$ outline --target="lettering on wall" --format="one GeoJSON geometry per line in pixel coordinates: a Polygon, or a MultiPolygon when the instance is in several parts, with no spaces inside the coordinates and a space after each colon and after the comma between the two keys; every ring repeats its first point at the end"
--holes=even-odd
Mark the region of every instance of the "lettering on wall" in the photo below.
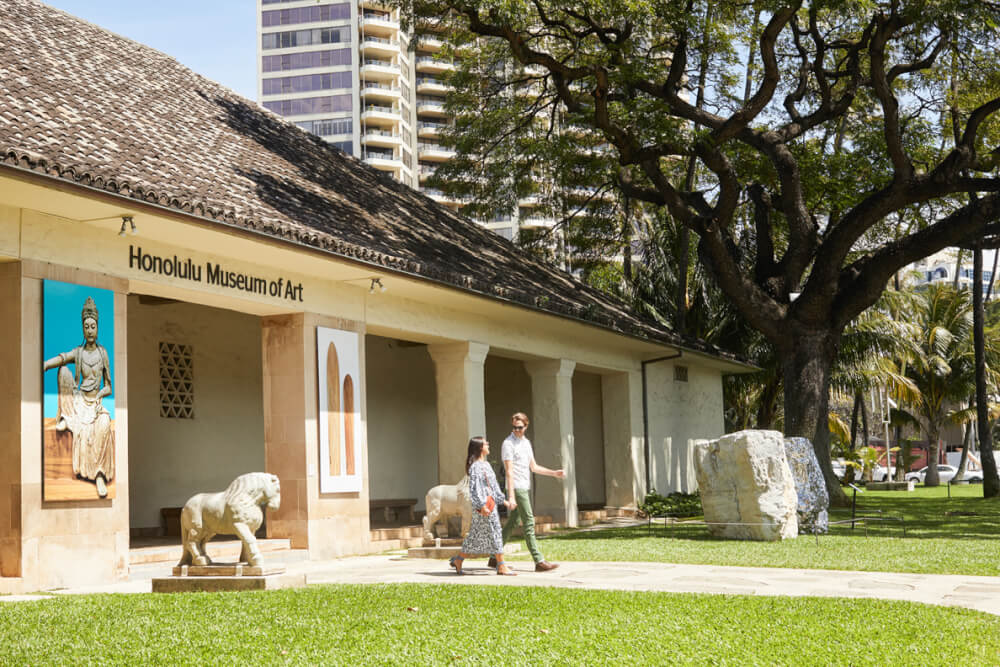
{"type": "Polygon", "coordinates": [[[301,302],[304,301],[303,284],[281,278],[269,279],[244,272],[227,270],[222,264],[208,261],[201,265],[188,258],[180,258],[176,255],[165,257],[142,252],[142,248],[130,245],[129,250],[129,268],[190,281],[267,296],[301,302]]]}

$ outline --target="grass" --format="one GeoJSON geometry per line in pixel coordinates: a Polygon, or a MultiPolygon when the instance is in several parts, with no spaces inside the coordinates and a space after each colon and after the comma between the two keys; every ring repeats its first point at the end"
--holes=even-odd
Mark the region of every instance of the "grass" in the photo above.
{"type": "MultiPolygon", "coordinates": [[[[780,542],[758,542],[727,540],[711,537],[706,526],[677,524],[671,527],[655,526],[651,533],[645,526],[586,532],[558,533],[546,538],[540,545],[546,559],[586,561],[644,561],[700,564],[979,575],[1000,576],[1000,560],[997,556],[1000,539],[1000,499],[983,500],[981,485],[952,486],[950,499],[946,487],[929,488],[919,487],[915,492],[867,492],[857,496],[858,514],[871,514],[880,509],[887,515],[902,515],[906,524],[906,538],[897,524],[870,525],[867,538],[863,527],[835,526],[817,541],[810,535],[780,542]]],[[[850,510],[834,510],[832,519],[850,517],[850,510]]]]}
{"type": "Polygon", "coordinates": [[[261,593],[66,596],[44,601],[0,604],[0,663],[5,664],[451,664],[655,664],[772,665],[995,664],[1000,653],[1000,629],[995,616],[967,610],[879,600],[687,595],[515,587],[404,584],[369,586],[325,586],[261,593]]]}

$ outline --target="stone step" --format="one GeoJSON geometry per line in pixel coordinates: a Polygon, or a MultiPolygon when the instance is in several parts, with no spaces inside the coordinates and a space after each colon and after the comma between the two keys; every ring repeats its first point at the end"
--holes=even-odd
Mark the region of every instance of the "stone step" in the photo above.
{"type": "Polygon", "coordinates": [[[422,546],[423,542],[423,537],[416,537],[416,538],[373,540],[369,542],[369,553],[379,553],[387,551],[399,551],[422,546]]]}
{"type": "Polygon", "coordinates": [[[603,520],[607,518],[607,511],[602,509],[603,510],[587,510],[578,512],[578,521],[589,521],[594,522],[603,520]]]}
{"type": "Polygon", "coordinates": [[[422,526],[402,526],[404,527],[378,528],[370,530],[370,541],[400,540],[414,538],[422,538],[423,534],[423,530],[422,526]]]}
{"type": "Polygon", "coordinates": [[[633,508],[609,508],[604,509],[607,518],[636,518],[637,514],[637,510],[633,508]]]}
{"type": "MultiPolygon", "coordinates": [[[[132,566],[151,563],[170,562],[179,562],[182,556],[183,548],[179,542],[164,542],[157,544],[149,544],[129,549],[129,561],[132,566]]],[[[242,547],[241,541],[237,539],[225,539],[227,540],[211,541],[206,546],[206,551],[211,559],[221,562],[234,562],[239,558],[242,547]]],[[[303,549],[292,550],[289,539],[258,539],[257,543],[260,550],[269,560],[274,558],[279,552],[288,552],[283,555],[297,561],[299,555],[294,552],[307,552],[303,549]]]]}
{"type": "MultiPolygon", "coordinates": [[[[456,545],[426,546],[410,548],[407,552],[407,558],[436,559],[447,559],[459,554],[461,550],[460,542],[456,545]]],[[[520,552],[522,546],[518,543],[504,544],[504,554],[511,554],[520,552]]]]}

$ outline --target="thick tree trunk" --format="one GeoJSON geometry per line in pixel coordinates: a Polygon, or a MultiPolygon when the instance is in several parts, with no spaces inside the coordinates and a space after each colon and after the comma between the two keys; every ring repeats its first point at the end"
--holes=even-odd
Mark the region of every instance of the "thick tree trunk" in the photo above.
{"type": "Polygon", "coordinates": [[[775,425],[777,410],[777,399],[781,389],[780,382],[776,380],[766,382],[760,398],[756,418],[756,429],[776,429],[775,425]]]}
{"type": "Polygon", "coordinates": [[[862,446],[865,447],[870,447],[870,439],[869,416],[867,405],[864,399],[864,395],[862,393],[861,400],[861,410],[862,432],[863,439],[862,446]]]}
{"type": "Polygon", "coordinates": [[[850,448],[852,452],[857,449],[857,431],[859,423],[859,415],[863,401],[863,395],[860,391],[856,391],[854,395],[853,404],[850,427],[850,448]]]}
{"type": "Polygon", "coordinates": [[[932,425],[928,428],[927,463],[927,470],[924,481],[925,486],[932,487],[940,486],[940,478],[937,466],[940,453],[939,441],[940,431],[938,425],[932,425]]]}
{"type": "Polygon", "coordinates": [[[829,439],[828,415],[830,370],[837,351],[837,337],[829,332],[791,332],[781,351],[785,404],[785,434],[789,436],[802,436],[811,439],[830,497],[831,506],[845,506],[847,500],[832,469],[829,439]]]}
{"type": "Polygon", "coordinates": [[[909,460],[909,449],[904,447],[902,440],[902,428],[899,424],[894,427],[895,442],[898,449],[897,453],[894,480],[900,482],[904,481],[905,473],[908,472],[909,460]]]}
{"type": "Polygon", "coordinates": [[[968,455],[973,435],[973,424],[969,422],[964,425],[963,444],[955,478],[957,480],[964,479],[967,468],[968,460],[968,455]]]}

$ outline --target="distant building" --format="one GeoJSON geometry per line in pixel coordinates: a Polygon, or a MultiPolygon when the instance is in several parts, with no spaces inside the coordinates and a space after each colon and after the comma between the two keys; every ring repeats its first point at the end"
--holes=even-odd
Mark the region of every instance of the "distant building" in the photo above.
{"type": "MultiPolygon", "coordinates": [[[[959,250],[955,248],[947,248],[928,257],[913,263],[905,273],[905,280],[916,286],[928,284],[955,284],[957,271],[959,288],[967,290],[971,288],[974,276],[973,267],[973,257],[971,251],[967,250],[963,251],[961,264],[957,263],[959,250]]],[[[983,280],[983,288],[984,294],[988,291],[993,269],[995,251],[989,250],[984,253],[983,280]]],[[[995,294],[998,286],[994,284],[993,293],[995,294]]]]}

